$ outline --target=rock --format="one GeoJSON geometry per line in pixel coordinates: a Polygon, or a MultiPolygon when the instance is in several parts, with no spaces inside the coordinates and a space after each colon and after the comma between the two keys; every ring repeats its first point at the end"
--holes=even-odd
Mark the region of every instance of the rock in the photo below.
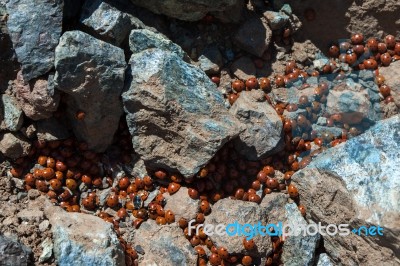
{"type": "Polygon", "coordinates": [[[67,213],[59,207],[49,206],[45,209],[46,215],[49,219],[52,228],[54,248],[54,255],[58,265],[62,266],[75,264],[80,265],[125,265],[124,251],[113,228],[112,224],[108,223],[97,217],[92,215],[80,213],[67,213]]]}
{"type": "Polygon", "coordinates": [[[41,244],[42,249],[43,249],[42,253],[39,258],[39,262],[44,262],[51,258],[53,251],[53,244],[51,239],[50,238],[46,238],[41,244]]]}
{"type": "Polygon", "coordinates": [[[210,45],[204,49],[202,53],[198,59],[200,64],[199,65],[200,67],[205,73],[210,74],[215,74],[219,73],[220,67],[222,67],[223,63],[223,58],[221,53],[216,45],[210,45]]]}
{"type": "Polygon", "coordinates": [[[340,83],[333,87],[329,92],[328,97],[327,95],[326,112],[329,114],[341,114],[343,118],[343,123],[354,124],[360,123],[362,119],[366,118],[372,121],[376,121],[379,120],[375,111],[370,101],[369,91],[357,83],[350,84],[348,79],[346,82],[340,83]]]}
{"type": "Polygon", "coordinates": [[[203,167],[227,141],[237,136],[240,131],[240,124],[224,107],[224,101],[223,97],[210,80],[199,68],[186,63],[175,54],[158,49],[149,49],[132,56],[130,61],[132,80],[123,93],[122,97],[128,125],[132,138],[133,148],[141,157],[147,167],[152,168],[164,168],[170,171],[178,171],[186,177],[191,177],[203,167]]]}
{"type": "MultiPolygon", "coordinates": [[[[290,266],[291,265],[295,266],[298,265],[314,265],[315,252],[320,240],[320,233],[315,233],[317,234],[304,236],[301,234],[297,236],[288,236],[285,241],[283,247],[283,252],[281,258],[282,262],[286,265],[290,266]]],[[[308,226],[308,224],[303,217],[298,209],[297,205],[295,203],[291,203],[285,205],[286,217],[286,223],[294,228],[298,228],[300,226],[308,226]]]]}
{"type": "Polygon", "coordinates": [[[249,53],[258,57],[262,57],[263,54],[267,49],[271,41],[272,36],[272,32],[264,18],[251,18],[241,25],[238,31],[234,37],[236,45],[249,53]]]}
{"type": "Polygon", "coordinates": [[[55,91],[54,86],[54,74],[49,75],[48,79],[40,78],[34,80],[32,86],[27,82],[25,82],[21,72],[22,71],[18,72],[16,80],[13,83],[13,90],[20,105],[26,116],[34,120],[39,120],[48,118],[52,116],[52,113],[56,111],[58,107],[60,99],[60,95],[58,91],[55,91]]]}
{"type": "Polygon", "coordinates": [[[0,235],[0,260],[2,265],[29,265],[33,264],[32,253],[31,249],[20,243],[16,241],[12,240],[0,235]]]}
{"type": "Polygon", "coordinates": [[[22,65],[22,74],[26,82],[45,74],[53,68],[54,62],[54,50],[58,43],[62,30],[63,0],[48,0],[44,1],[40,0],[12,0],[7,2],[6,7],[9,14],[8,23],[8,27],[15,51],[19,61],[22,65]]]}
{"type": "Polygon", "coordinates": [[[317,263],[317,265],[315,266],[334,266],[334,265],[331,261],[329,257],[326,253],[321,253],[319,256],[317,263]]]}
{"type": "Polygon", "coordinates": [[[250,57],[244,56],[243,56],[238,59],[234,61],[230,68],[231,72],[239,79],[244,80],[246,80],[251,77],[255,77],[256,75],[256,68],[253,62],[250,57]]]}
{"type": "Polygon", "coordinates": [[[27,156],[30,150],[31,146],[31,144],[22,136],[18,134],[8,133],[6,133],[1,135],[0,140],[0,151],[3,155],[12,159],[16,159],[25,156],[27,156]]]}
{"type": "Polygon", "coordinates": [[[134,246],[139,245],[145,252],[139,263],[141,265],[161,265],[165,266],[184,265],[196,265],[197,261],[197,256],[195,251],[188,240],[184,236],[181,229],[174,224],[160,226],[156,224],[154,220],[148,220],[141,225],[136,231],[134,239],[134,246]]]}
{"type": "Polygon", "coordinates": [[[86,1],[82,9],[82,13],[80,18],[80,22],[95,32],[105,40],[115,45],[120,46],[127,36],[132,28],[130,15],[119,10],[111,5],[107,3],[102,0],[96,0],[94,1],[86,1]]]}
{"type": "Polygon", "coordinates": [[[1,100],[3,112],[2,116],[4,116],[3,120],[0,127],[2,130],[17,131],[21,128],[23,121],[23,115],[22,111],[19,106],[16,99],[12,96],[4,94],[2,95],[1,96],[1,100]]]}
{"type": "Polygon", "coordinates": [[[196,21],[202,19],[207,13],[215,11],[222,11],[236,5],[241,0],[216,0],[212,1],[196,0],[189,0],[185,1],[177,0],[166,0],[161,2],[157,0],[131,0],[134,4],[148,9],[153,12],[157,14],[163,14],[170,17],[176,18],[180,20],[191,21],[196,21]]]}
{"type": "Polygon", "coordinates": [[[243,91],[240,96],[231,107],[229,111],[240,121],[246,126],[246,130],[242,132],[234,142],[236,150],[243,155],[249,160],[257,160],[263,158],[271,153],[271,151],[279,151],[281,147],[280,143],[282,136],[282,121],[272,106],[266,102],[266,99],[262,90],[253,90],[251,91],[243,91]]]}
{"type": "Polygon", "coordinates": [[[269,194],[266,194],[262,200],[261,204],[260,202],[260,207],[263,208],[266,213],[267,213],[268,217],[267,219],[268,223],[278,224],[280,222],[284,222],[286,219],[285,206],[289,199],[288,195],[281,193],[273,193],[269,194]]]}
{"type": "Polygon", "coordinates": [[[245,9],[245,1],[243,0],[237,0],[235,5],[229,7],[222,11],[217,11],[209,13],[214,16],[221,22],[224,23],[234,23],[236,24],[243,20],[243,12],[245,9]]]}
{"type": "Polygon", "coordinates": [[[44,232],[48,229],[50,224],[49,220],[43,220],[39,225],[39,230],[40,232],[44,232]]]}
{"type": "Polygon", "coordinates": [[[393,62],[388,66],[386,67],[380,67],[379,70],[379,74],[384,76],[385,80],[385,84],[387,84],[391,89],[393,91],[400,93],[400,77],[399,79],[400,73],[400,61],[398,60],[393,62]]]}
{"type": "MultiPolygon", "coordinates": [[[[260,222],[263,224],[267,217],[266,211],[257,204],[252,202],[245,202],[226,198],[220,200],[213,205],[211,213],[206,218],[204,224],[211,224],[215,227],[219,224],[223,224],[227,226],[236,222],[242,225],[246,224],[255,225],[260,222]]],[[[250,251],[245,251],[243,244],[243,238],[246,236],[240,236],[236,235],[232,236],[228,236],[227,234],[220,235],[216,234],[208,235],[215,245],[219,247],[222,246],[227,248],[229,253],[243,253],[245,252],[252,256],[258,257],[262,257],[268,254],[272,251],[271,241],[270,237],[257,234],[253,239],[257,248],[250,251]]]]}
{"type": "Polygon", "coordinates": [[[47,119],[41,120],[37,122],[37,135],[38,139],[47,141],[60,140],[67,139],[70,135],[67,128],[56,119],[54,118],[51,118],[47,119]]]}
{"type": "Polygon", "coordinates": [[[154,48],[158,48],[167,51],[172,52],[179,56],[180,58],[184,58],[186,55],[184,51],[183,51],[181,47],[174,43],[165,36],[160,33],[156,33],[146,29],[139,29],[135,30],[132,30],[129,37],[129,43],[130,49],[132,53],[138,53],[147,49],[154,48]]]}
{"type": "Polygon", "coordinates": [[[182,217],[189,221],[195,218],[199,208],[199,200],[191,199],[188,195],[188,188],[184,187],[181,187],[178,192],[172,195],[165,193],[164,196],[166,200],[166,204],[164,207],[165,210],[171,210],[175,215],[175,220],[178,221],[182,217]]]}
{"type": "Polygon", "coordinates": [[[263,15],[266,18],[271,29],[274,30],[282,29],[289,21],[289,16],[283,12],[266,11],[263,15]]]}
{"type": "Polygon", "coordinates": [[[383,236],[366,236],[351,232],[347,237],[324,235],[324,248],[334,264],[354,265],[366,263],[370,264],[389,265],[399,264],[400,209],[398,193],[400,186],[400,180],[397,168],[400,162],[400,138],[398,133],[400,129],[400,115],[379,122],[366,132],[322,153],[306,167],[292,176],[292,180],[299,190],[301,202],[307,208],[307,212],[312,214],[312,218],[316,223],[329,224],[349,224],[349,230],[357,229],[361,226],[379,226],[383,228],[383,236]]]}
{"type": "Polygon", "coordinates": [[[56,70],[55,81],[58,89],[66,93],[67,109],[68,116],[73,128],[75,134],[79,139],[88,143],[90,149],[100,152],[104,151],[111,143],[115,132],[118,127],[120,117],[123,113],[120,97],[124,82],[126,65],[124,51],[121,49],[112,45],[96,39],[85,33],[78,31],[70,31],[63,34],[56,49],[55,66],[56,70]],[[85,112],[85,118],[81,121],[76,119],[76,114],[78,111],[85,112]]]}

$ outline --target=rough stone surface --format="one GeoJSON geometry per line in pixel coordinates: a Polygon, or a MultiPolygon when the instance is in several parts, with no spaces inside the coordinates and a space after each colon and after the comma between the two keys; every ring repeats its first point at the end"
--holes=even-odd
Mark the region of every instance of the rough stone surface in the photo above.
{"type": "Polygon", "coordinates": [[[0,235],[0,259],[1,265],[30,265],[32,262],[32,253],[31,249],[20,243],[16,241],[7,238],[2,235],[0,235]]]}
{"type": "Polygon", "coordinates": [[[399,60],[394,62],[393,62],[387,67],[380,67],[379,69],[379,73],[385,77],[385,84],[387,84],[391,89],[393,91],[400,93],[400,62],[399,60]]]}
{"type": "Polygon", "coordinates": [[[325,224],[349,224],[351,228],[357,228],[361,226],[378,225],[384,228],[384,235],[371,237],[351,233],[348,237],[334,236],[324,236],[324,246],[327,253],[335,265],[339,263],[345,264],[396,265],[400,263],[399,256],[400,202],[398,192],[400,188],[400,180],[397,169],[399,163],[400,123],[400,116],[398,115],[380,122],[365,133],[323,153],[302,170],[296,173],[292,178],[293,182],[297,185],[301,198],[301,203],[305,205],[313,220],[325,224]]]}
{"type": "Polygon", "coordinates": [[[132,27],[131,23],[131,19],[129,14],[122,12],[116,8],[102,0],[98,0],[94,1],[86,1],[82,9],[83,9],[82,14],[80,18],[81,23],[93,30],[102,37],[105,41],[109,41],[114,44],[118,46],[121,44],[128,35],[132,27]]]}
{"type": "MultiPolygon", "coordinates": [[[[315,251],[319,243],[320,239],[320,234],[310,235],[305,236],[301,235],[297,236],[288,236],[284,243],[283,248],[283,252],[281,258],[284,265],[292,266],[301,265],[307,265],[311,266],[314,265],[315,251]]],[[[307,226],[308,224],[301,214],[296,204],[294,203],[290,203],[285,206],[286,219],[286,223],[290,225],[294,228],[300,225],[307,226]]]]}
{"type": "Polygon", "coordinates": [[[175,220],[178,221],[182,217],[189,221],[195,218],[199,208],[199,200],[191,199],[188,195],[188,188],[184,187],[181,187],[178,192],[172,195],[165,193],[164,196],[166,200],[166,204],[164,207],[165,210],[171,210],[175,215],[175,220]]]}
{"type": "Polygon", "coordinates": [[[246,56],[244,56],[234,61],[230,68],[231,72],[238,78],[242,80],[246,80],[251,77],[255,77],[256,75],[256,68],[253,62],[250,57],[246,56]]]}
{"type": "Polygon", "coordinates": [[[190,21],[194,21],[199,20],[204,17],[208,13],[214,11],[222,11],[236,5],[241,0],[216,0],[212,1],[206,0],[166,0],[161,2],[157,0],[130,0],[135,4],[146,8],[153,12],[159,14],[163,14],[175,18],[182,20],[190,21]]]}
{"type": "Polygon", "coordinates": [[[285,206],[289,199],[288,195],[281,193],[272,193],[270,194],[266,194],[260,204],[260,207],[264,209],[266,211],[267,215],[267,219],[268,223],[278,224],[280,222],[284,222],[286,219],[285,206]]]}
{"type": "Polygon", "coordinates": [[[58,43],[62,28],[63,4],[63,0],[12,0],[7,2],[7,11],[9,12],[8,27],[10,34],[18,60],[22,65],[22,74],[27,81],[45,74],[54,66],[54,50],[58,43]]]}
{"type": "Polygon", "coordinates": [[[4,94],[2,95],[1,96],[1,102],[2,106],[0,106],[2,110],[2,114],[0,114],[0,116],[3,116],[3,120],[1,123],[0,128],[3,130],[16,131],[20,129],[22,125],[23,121],[23,115],[22,111],[19,106],[16,99],[12,96],[4,94]]]}
{"type": "Polygon", "coordinates": [[[5,156],[10,158],[15,159],[28,155],[29,152],[31,147],[31,144],[23,137],[18,134],[9,133],[5,133],[0,136],[0,152],[5,156]]]}
{"type": "Polygon", "coordinates": [[[149,49],[131,57],[131,82],[122,95],[127,121],[132,137],[133,148],[141,157],[147,166],[151,168],[163,168],[174,171],[178,170],[186,177],[192,176],[200,170],[226,142],[239,134],[240,130],[240,124],[224,107],[224,98],[206,75],[199,69],[182,61],[176,54],[157,49],[149,49]]]}
{"type": "Polygon", "coordinates": [[[25,82],[21,72],[22,71],[18,72],[16,80],[13,83],[13,90],[20,105],[26,116],[34,120],[46,119],[52,116],[52,113],[56,111],[58,107],[60,99],[60,93],[54,89],[54,75],[49,75],[48,79],[40,78],[34,80],[32,85],[29,83],[25,82]]]}
{"type": "MultiPolygon", "coordinates": [[[[206,218],[204,223],[215,225],[222,224],[226,225],[237,222],[242,225],[247,223],[253,225],[257,224],[259,221],[263,224],[267,217],[266,211],[257,204],[252,202],[245,202],[226,198],[220,200],[213,205],[211,213],[206,218]]],[[[244,236],[228,236],[224,234],[221,236],[217,234],[213,234],[212,236],[209,236],[215,245],[219,247],[220,246],[226,247],[230,253],[241,253],[248,252],[251,256],[260,257],[270,253],[272,249],[270,237],[257,235],[253,237],[257,249],[246,251],[243,246],[243,240],[244,236]]]]}
{"type": "Polygon", "coordinates": [[[272,32],[268,25],[268,24],[264,18],[251,18],[241,25],[238,31],[234,37],[236,45],[251,54],[256,56],[261,57],[268,47],[272,37],[272,32]]]}
{"type": "Polygon", "coordinates": [[[67,112],[75,134],[78,138],[87,142],[90,149],[97,151],[103,151],[111,144],[115,131],[117,130],[120,117],[123,111],[120,97],[124,82],[126,64],[123,50],[112,45],[96,39],[85,33],[78,31],[71,31],[63,34],[56,49],[56,57],[55,64],[56,70],[55,81],[58,89],[64,92],[68,95],[67,100],[67,112]],[[75,116],[78,111],[82,111],[86,114],[84,120],[77,120],[75,116]]]}
{"type": "Polygon", "coordinates": [[[117,236],[112,227],[112,224],[108,223],[97,217],[92,215],[80,213],[67,213],[59,207],[48,206],[45,211],[52,227],[54,247],[54,254],[59,266],[76,264],[79,265],[125,265],[124,253],[117,236]]]}
{"type": "Polygon", "coordinates": [[[167,266],[184,265],[196,265],[197,261],[197,256],[195,251],[188,240],[184,236],[181,229],[174,224],[161,226],[157,225],[154,220],[148,220],[139,227],[135,234],[134,241],[134,246],[138,245],[145,251],[144,255],[139,258],[139,265],[163,265],[167,266]]]}
{"type": "Polygon", "coordinates": [[[129,37],[129,43],[130,49],[132,53],[138,53],[147,49],[153,48],[157,48],[177,54],[179,57],[183,58],[185,57],[185,53],[180,46],[174,43],[165,36],[160,33],[156,33],[151,31],[147,29],[139,29],[135,30],[132,30],[129,37]]]}
{"type": "Polygon", "coordinates": [[[235,139],[235,146],[236,150],[250,160],[256,160],[264,157],[267,155],[279,145],[282,135],[282,121],[272,106],[267,103],[264,94],[261,90],[253,90],[251,91],[243,91],[240,96],[235,102],[230,109],[230,112],[240,121],[246,126],[246,130],[239,134],[239,138],[235,139]]]}

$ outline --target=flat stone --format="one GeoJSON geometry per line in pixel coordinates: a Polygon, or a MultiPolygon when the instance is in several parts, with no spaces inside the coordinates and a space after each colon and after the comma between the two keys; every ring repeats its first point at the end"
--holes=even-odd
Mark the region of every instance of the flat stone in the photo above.
{"type": "Polygon", "coordinates": [[[195,219],[198,212],[199,206],[199,199],[195,200],[190,198],[188,194],[188,188],[184,187],[181,187],[178,192],[177,192],[172,195],[168,195],[170,194],[165,192],[164,197],[166,200],[166,204],[164,207],[165,210],[171,210],[175,215],[175,221],[179,221],[180,218],[184,218],[188,221],[195,219]]]}

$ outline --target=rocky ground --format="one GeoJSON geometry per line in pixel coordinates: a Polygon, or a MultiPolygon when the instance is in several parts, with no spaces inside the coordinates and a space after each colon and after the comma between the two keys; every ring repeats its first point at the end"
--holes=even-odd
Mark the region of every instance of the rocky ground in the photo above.
{"type": "Polygon", "coordinates": [[[400,113],[400,5],[396,0],[354,1],[305,1],[219,0],[215,1],[141,0],[0,0],[0,265],[396,265],[400,265],[400,177],[399,173],[400,113]],[[350,228],[379,225],[385,231],[382,236],[316,234],[307,236],[267,237],[258,236],[249,241],[242,236],[224,237],[189,231],[188,222],[194,219],[196,224],[241,223],[284,223],[293,225],[332,224],[349,224],[350,228]]]}

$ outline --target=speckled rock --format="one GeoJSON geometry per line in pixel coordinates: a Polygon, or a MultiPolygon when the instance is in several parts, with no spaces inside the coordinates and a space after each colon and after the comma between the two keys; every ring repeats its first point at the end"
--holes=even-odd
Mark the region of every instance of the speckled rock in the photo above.
{"type": "Polygon", "coordinates": [[[31,265],[33,262],[32,257],[32,253],[31,249],[20,243],[16,241],[12,240],[0,235],[0,261],[2,265],[31,265]]]}
{"type": "Polygon", "coordinates": [[[271,41],[272,36],[272,32],[268,25],[267,21],[263,18],[251,18],[241,25],[238,31],[234,37],[235,41],[235,44],[244,50],[256,56],[261,57],[268,47],[271,41]]]}
{"type": "Polygon", "coordinates": [[[59,104],[60,98],[59,92],[55,90],[54,85],[54,75],[50,74],[47,79],[41,77],[41,78],[36,79],[29,83],[24,81],[21,70],[20,72],[18,72],[16,80],[15,79],[12,85],[19,104],[24,112],[26,116],[33,120],[38,120],[45,119],[51,117],[53,113],[57,110],[59,104]]]}
{"type": "Polygon", "coordinates": [[[49,72],[54,67],[54,52],[59,40],[62,30],[63,0],[9,0],[6,6],[9,14],[8,25],[9,31],[18,60],[22,65],[22,73],[26,81],[36,78],[49,72]]]}
{"type": "MultiPolygon", "coordinates": [[[[220,200],[213,205],[211,214],[207,215],[204,224],[211,224],[215,226],[221,224],[228,225],[237,222],[242,225],[246,224],[255,225],[260,221],[263,226],[267,218],[267,212],[256,203],[250,202],[245,202],[226,198],[220,200]]],[[[251,255],[257,257],[265,256],[265,254],[269,254],[272,250],[271,238],[267,236],[262,236],[259,234],[253,237],[257,249],[246,251],[243,246],[243,238],[246,236],[228,236],[227,234],[219,235],[215,233],[215,234],[209,236],[215,245],[219,247],[222,246],[227,248],[230,253],[242,253],[246,252],[251,255]]]]}
{"type": "MultiPolygon", "coordinates": [[[[288,266],[307,265],[311,266],[314,265],[315,257],[315,252],[320,240],[320,234],[316,233],[318,234],[303,236],[304,235],[294,236],[288,236],[284,243],[283,248],[283,252],[281,258],[282,262],[288,266]]],[[[294,228],[299,225],[303,226],[307,226],[308,224],[301,214],[296,204],[294,203],[290,203],[285,206],[286,219],[286,223],[294,228]]]]}
{"type": "Polygon", "coordinates": [[[29,151],[30,151],[31,145],[23,136],[17,133],[6,133],[1,135],[0,136],[0,152],[4,154],[3,155],[12,159],[16,159],[28,155],[29,151]]]}
{"type": "Polygon", "coordinates": [[[129,34],[132,27],[131,19],[131,15],[130,15],[119,10],[118,9],[102,0],[97,0],[93,1],[86,1],[82,9],[82,13],[80,19],[81,23],[93,30],[102,37],[104,41],[108,41],[115,45],[119,46],[129,34]]]}
{"type": "Polygon", "coordinates": [[[165,0],[161,2],[157,0],[130,0],[135,4],[146,8],[153,12],[159,14],[163,14],[175,18],[182,20],[191,21],[195,21],[199,20],[204,17],[208,13],[214,11],[222,11],[236,5],[239,0],[165,0]]]}
{"type": "Polygon", "coordinates": [[[365,236],[352,233],[347,237],[337,236],[324,236],[324,245],[326,252],[335,264],[365,264],[394,265],[399,264],[400,206],[399,194],[400,186],[400,177],[397,170],[400,160],[399,134],[400,130],[400,115],[379,122],[363,134],[349,140],[345,143],[326,151],[320,155],[305,168],[292,176],[292,180],[299,190],[301,201],[312,215],[312,220],[326,224],[349,224],[351,229],[363,226],[379,225],[383,228],[384,236],[365,236]]]}
{"type": "Polygon", "coordinates": [[[282,136],[282,121],[272,106],[267,103],[263,91],[259,90],[253,90],[251,91],[243,91],[240,96],[231,107],[229,111],[240,121],[245,125],[246,129],[244,132],[240,133],[239,138],[235,139],[235,147],[238,152],[243,155],[249,160],[256,160],[264,157],[268,155],[273,151],[275,152],[282,148],[281,142],[282,136]]]}
{"type": "Polygon", "coordinates": [[[129,43],[130,49],[132,53],[138,53],[147,49],[154,48],[158,48],[167,51],[172,52],[179,56],[180,58],[184,58],[186,55],[180,46],[174,43],[161,33],[156,33],[151,31],[147,29],[135,29],[137,30],[132,30],[129,36],[129,43]]]}
{"type": "Polygon", "coordinates": [[[151,168],[164,168],[171,171],[178,171],[186,177],[191,177],[201,169],[227,141],[237,136],[241,130],[239,121],[235,118],[225,109],[223,96],[203,71],[198,68],[186,63],[177,54],[157,49],[149,49],[139,53],[133,54],[130,61],[131,67],[131,81],[122,95],[123,102],[135,152],[139,154],[147,166],[151,168]]]}
{"type": "Polygon", "coordinates": [[[67,213],[59,207],[52,206],[48,206],[45,210],[50,222],[53,235],[54,251],[54,255],[58,265],[63,266],[74,265],[125,265],[124,251],[113,228],[112,224],[108,223],[97,217],[92,215],[80,213],[67,213]]]}
{"type": "Polygon", "coordinates": [[[154,220],[149,220],[144,222],[135,233],[134,242],[134,246],[138,245],[145,251],[144,255],[140,257],[139,262],[140,265],[161,265],[165,266],[186,265],[196,265],[197,261],[197,256],[195,251],[188,240],[184,236],[181,229],[175,224],[159,226],[154,220]]]}
{"type": "Polygon", "coordinates": [[[55,64],[56,72],[55,79],[56,87],[67,94],[66,100],[67,104],[67,113],[75,134],[79,139],[88,142],[89,148],[99,152],[103,151],[111,144],[114,134],[118,127],[120,117],[123,112],[120,97],[123,88],[125,77],[125,70],[126,66],[124,53],[122,49],[94,38],[88,34],[78,31],[70,31],[63,34],[56,49],[56,57],[55,64]],[[83,120],[77,120],[75,116],[78,111],[82,111],[86,114],[83,120]]]}
{"type": "Polygon", "coordinates": [[[1,104],[2,114],[0,114],[3,118],[1,122],[0,128],[3,130],[16,131],[20,129],[22,125],[23,121],[23,115],[22,111],[19,106],[16,99],[14,97],[9,95],[4,94],[2,95],[1,96],[1,104]]]}
{"type": "Polygon", "coordinates": [[[184,218],[189,221],[195,218],[199,208],[199,199],[194,200],[189,197],[188,192],[188,187],[181,187],[178,192],[177,192],[172,195],[168,194],[170,193],[165,193],[164,196],[166,200],[166,204],[164,207],[165,210],[171,210],[175,215],[175,221],[179,221],[180,218],[184,218]]]}

